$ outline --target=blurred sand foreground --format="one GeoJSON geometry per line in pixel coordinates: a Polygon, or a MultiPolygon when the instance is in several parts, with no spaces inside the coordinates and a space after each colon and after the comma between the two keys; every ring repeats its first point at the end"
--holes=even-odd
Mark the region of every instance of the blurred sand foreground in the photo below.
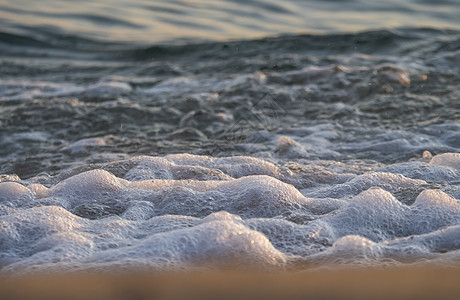
{"type": "Polygon", "coordinates": [[[75,299],[199,299],[351,299],[460,299],[460,268],[431,267],[406,267],[379,269],[346,269],[293,272],[243,272],[227,271],[158,273],[136,272],[121,272],[54,274],[36,276],[0,277],[0,299],[10,300],[21,299],[64,299],[68,300],[75,299]]]}

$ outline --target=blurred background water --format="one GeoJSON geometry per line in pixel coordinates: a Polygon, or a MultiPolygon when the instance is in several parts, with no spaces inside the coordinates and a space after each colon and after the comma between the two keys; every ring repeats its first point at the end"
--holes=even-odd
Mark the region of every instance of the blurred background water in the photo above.
{"type": "MultiPolygon", "coordinates": [[[[259,106],[254,115],[256,102],[268,94],[284,107],[282,118],[278,114],[275,126],[266,126],[265,121],[252,124],[246,131],[268,131],[272,135],[251,141],[255,144],[242,152],[279,161],[279,153],[270,148],[284,128],[327,126],[327,142],[305,140],[302,146],[309,150],[300,156],[308,159],[327,158],[342,159],[365,158],[383,162],[395,162],[421,156],[425,149],[437,153],[455,150],[459,144],[456,126],[447,125],[459,119],[458,103],[460,6],[458,0],[412,0],[408,1],[346,0],[311,1],[235,0],[202,1],[54,0],[33,1],[17,0],[0,0],[0,153],[1,171],[27,177],[43,172],[54,172],[83,163],[104,162],[137,154],[157,154],[188,152],[223,156],[241,154],[241,149],[212,149],[217,140],[219,144],[229,128],[237,130],[247,126],[238,121],[252,119],[257,115],[270,116],[272,110],[259,106]],[[427,125],[446,125],[445,132],[423,129],[427,125]],[[92,150],[71,151],[66,148],[73,143],[92,150]],[[428,131],[429,138],[422,137],[428,131]]],[[[304,133],[291,131],[295,138],[303,138],[304,133]]]]}
{"type": "Polygon", "coordinates": [[[153,43],[168,41],[209,39],[213,40],[250,39],[287,33],[296,34],[347,32],[404,27],[424,27],[448,29],[460,29],[460,2],[456,0],[292,0],[285,1],[265,0],[160,0],[156,1],[140,0],[92,0],[43,0],[39,1],[23,0],[1,0],[0,5],[0,28],[4,31],[22,32],[28,35],[38,35],[42,32],[51,32],[112,41],[131,41],[153,43]]]}

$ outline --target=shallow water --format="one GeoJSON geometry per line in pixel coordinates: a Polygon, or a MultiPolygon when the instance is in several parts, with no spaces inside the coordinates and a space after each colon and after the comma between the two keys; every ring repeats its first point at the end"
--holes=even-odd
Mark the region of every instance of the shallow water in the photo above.
{"type": "MultiPolygon", "coordinates": [[[[49,269],[67,270],[142,267],[158,269],[217,267],[231,262],[244,266],[287,268],[294,266],[320,266],[331,263],[382,265],[413,262],[458,263],[460,255],[460,113],[459,98],[460,40],[455,21],[447,20],[453,29],[406,28],[339,34],[340,21],[320,35],[287,35],[273,38],[185,43],[183,33],[173,37],[175,42],[147,45],[143,42],[121,42],[107,30],[108,39],[94,39],[96,26],[75,34],[71,27],[80,12],[68,17],[59,30],[49,30],[26,22],[55,22],[60,17],[31,8],[34,17],[7,27],[0,34],[0,263],[3,273],[49,269]]],[[[28,14],[11,9],[19,4],[6,2],[0,16],[6,22],[5,14],[28,14]]],[[[214,38],[212,31],[202,29],[204,39],[214,38]]],[[[223,39],[233,38],[231,29],[221,34],[223,39]]],[[[125,24],[136,5],[126,10],[125,24]]],[[[250,2],[257,7],[272,3],[250,2]]],[[[283,5],[304,5],[293,1],[283,5]]],[[[152,41],[165,40],[159,34],[152,41]]],[[[254,36],[249,30],[243,38],[254,36]]]]}

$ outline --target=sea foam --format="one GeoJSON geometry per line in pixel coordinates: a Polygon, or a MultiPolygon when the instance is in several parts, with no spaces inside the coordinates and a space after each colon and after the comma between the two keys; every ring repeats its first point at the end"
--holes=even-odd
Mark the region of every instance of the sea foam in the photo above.
{"type": "MultiPolygon", "coordinates": [[[[424,168],[454,172],[458,156],[454,154],[434,156],[430,164],[405,163],[384,167],[390,172],[370,172],[360,175],[332,173],[322,179],[322,183],[298,190],[291,182],[301,186],[302,178],[324,176],[290,164],[276,165],[257,158],[241,156],[217,158],[187,154],[176,154],[162,157],[143,156],[106,164],[98,168],[76,168],[39,184],[40,176],[26,180],[15,178],[0,183],[0,260],[3,272],[25,272],[47,269],[71,270],[128,267],[165,269],[178,268],[213,268],[234,264],[243,267],[284,268],[300,264],[349,263],[369,264],[424,259],[439,261],[459,250],[458,238],[460,221],[460,201],[440,189],[429,189],[426,180],[408,178],[397,171],[421,178],[407,169],[424,168]],[[409,190],[416,194],[413,201],[402,201],[398,196],[402,190],[409,190]],[[448,160],[454,168],[436,164],[448,160]]],[[[445,173],[436,171],[424,179],[441,182],[452,178],[445,173]]]]}

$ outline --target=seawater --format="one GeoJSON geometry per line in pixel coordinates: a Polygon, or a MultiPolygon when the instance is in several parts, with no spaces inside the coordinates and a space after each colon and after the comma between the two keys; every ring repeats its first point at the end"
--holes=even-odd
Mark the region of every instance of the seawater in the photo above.
{"type": "Polygon", "coordinates": [[[46,38],[49,32],[108,41],[156,43],[161,42],[192,42],[200,40],[252,39],[283,34],[329,34],[333,32],[350,32],[403,27],[423,27],[443,29],[460,29],[460,9],[457,0],[408,0],[404,1],[392,0],[325,0],[289,0],[285,1],[265,0],[158,0],[115,0],[111,1],[99,0],[44,0],[40,1],[20,0],[7,0],[0,3],[0,24],[3,29],[33,36],[46,38]]]}
{"type": "MultiPolygon", "coordinates": [[[[27,10],[15,2],[4,2],[1,9],[0,60],[0,266],[3,273],[60,270],[145,268],[157,270],[211,268],[232,265],[255,268],[322,267],[329,264],[374,265],[397,265],[411,263],[457,264],[460,259],[460,110],[459,102],[460,36],[457,21],[445,17],[459,8],[446,0],[431,11],[423,10],[429,1],[410,1],[390,9],[405,15],[408,28],[395,28],[383,21],[376,30],[363,23],[363,32],[340,33],[341,19],[325,18],[331,27],[298,24],[298,16],[308,11],[291,8],[304,5],[293,0],[280,5],[290,14],[288,26],[258,31],[256,35],[291,33],[276,37],[256,38],[250,29],[239,35],[224,25],[219,39],[211,28],[199,29],[204,40],[186,40],[197,32],[172,30],[168,40],[168,26],[188,27],[176,21],[180,15],[201,14],[196,27],[206,20],[207,5],[193,10],[173,8],[176,2],[160,3],[164,10],[152,10],[155,17],[173,14],[177,24],[164,19],[156,34],[138,27],[136,35],[125,34],[150,19],[134,13],[148,2],[139,1],[108,19],[106,6],[94,1],[67,14],[69,1],[46,1],[27,10]],[[424,28],[411,19],[416,8],[428,15],[432,28],[424,28]],[[321,34],[298,34],[293,28],[305,28],[321,34]],[[59,3],[53,10],[45,7],[59,3]]],[[[222,1],[221,15],[233,15],[229,8],[251,12],[251,6],[278,14],[284,10],[268,0],[234,6],[222,1]]],[[[383,9],[371,0],[365,7],[375,14],[383,9]]],[[[333,2],[310,2],[318,11],[333,2]]],[[[253,16],[259,22],[271,22],[269,17],[253,16]]],[[[216,15],[214,22],[231,22],[216,15]]],[[[353,18],[351,12],[341,17],[353,18]]]]}

